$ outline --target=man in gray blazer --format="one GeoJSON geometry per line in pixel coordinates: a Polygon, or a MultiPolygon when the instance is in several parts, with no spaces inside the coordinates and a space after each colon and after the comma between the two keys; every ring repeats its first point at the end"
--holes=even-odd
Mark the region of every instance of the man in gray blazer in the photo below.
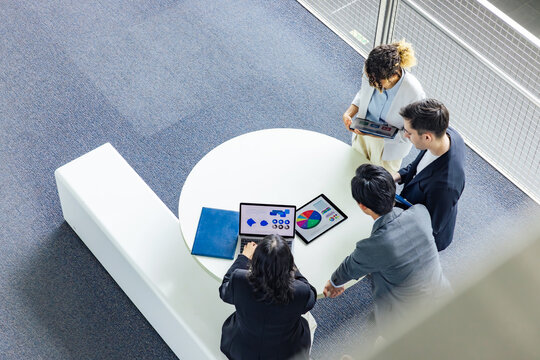
{"type": "Polygon", "coordinates": [[[423,205],[417,204],[406,210],[393,207],[396,188],[393,178],[384,168],[369,164],[359,166],[351,182],[352,194],[362,211],[375,220],[370,237],[357,242],[355,249],[339,266],[325,286],[324,295],[332,298],[340,295],[345,291],[344,284],[348,281],[371,273],[373,282],[374,316],[380,336],[386,336],[391,322],[403,318],[414,308],[432,305],[445,295],[451,292],[451,287],[442,272],[436,247],[434,241],[429,213],[423,205]]]}

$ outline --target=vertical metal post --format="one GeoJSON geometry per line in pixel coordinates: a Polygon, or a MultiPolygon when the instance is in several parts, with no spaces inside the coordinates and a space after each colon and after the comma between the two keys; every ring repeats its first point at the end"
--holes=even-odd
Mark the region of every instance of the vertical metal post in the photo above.
{"type": "Polygon", "coordinates": [[[398,6],[400,0],[380,0],[378,18],[376,31],[375,38],[375,46],[389,43],[393,41],[393,36],[394,24],[396,19],[396,15],[398,6]]]}

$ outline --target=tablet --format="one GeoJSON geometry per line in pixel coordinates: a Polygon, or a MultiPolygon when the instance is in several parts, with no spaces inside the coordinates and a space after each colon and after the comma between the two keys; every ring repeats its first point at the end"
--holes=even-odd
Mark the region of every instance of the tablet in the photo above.
{"type": "Polygon", "coordinates": [[[296,232],[301,239],[307,244],[308,244],[318,237],[331,229],[348,218],[347,216],[323,194],[321,194],[298,209],[296,214],[296,232]]]}
{"type": "Polygon", "coordinates": [[[398,131],[398,128],[388,124],[379,123],[373,122],[369,120],[356,117],[350,126],[351,129],[356,129],[364,133],[365,133],[385,138],[393,139],[396,135],[398,131]]]}

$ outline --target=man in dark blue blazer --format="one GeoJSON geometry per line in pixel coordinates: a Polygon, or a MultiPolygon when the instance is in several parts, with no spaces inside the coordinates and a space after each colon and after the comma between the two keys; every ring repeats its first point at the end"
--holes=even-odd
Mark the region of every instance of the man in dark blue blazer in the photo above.
{"type": "Polygon", "coordinates": [[[440,102],[434,99],[426,99],[412,103],[401,109],[400,114],[404,119],[405,136],[410,139],[414,146],[421,151],[414,161],[394,175],[394,180],[405,185],[400,195],[411,203],[425,205],[430,213],[434,237],[438,251],[442,251],[452,242],[457,214],[457,205],[465,185],[465,146],[462,138],[455,130],[449,127],[449,114],[447,108],[440,102]]]}

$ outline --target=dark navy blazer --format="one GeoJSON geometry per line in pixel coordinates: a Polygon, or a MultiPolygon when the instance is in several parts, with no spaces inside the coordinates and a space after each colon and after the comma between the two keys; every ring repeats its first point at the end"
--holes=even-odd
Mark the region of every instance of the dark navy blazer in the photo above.
{"type": "Polygon", "coordinates": [[[457,204],[465,185],[465,175],[464,171],[465,161],[465,145],[460,135],[452,128],[446,129],[451,141],[450,149],[430,164],[416,176],[418,164],[427,150],[421,151],[415,160],[405,168],[399,170],[401,181],[404,185],[401,195],[413,204],[424,204],[430,213],[434,237],[438,251],[443,250],[452,242],[457,214],[457,204]]]}
{"type": "Polygon", "coordinates": [[[225,322],[222,327],[221,350],[230,359],[252,359],[265,360],[270,359],[281,360],[293,358],[298,359],[309,359],[309,351],[311,343],[309,324],[301,315],[312,309],[316,301],[316,291],[297,270],[292,284],[294,298],[288,305],[276,304],[260,301],[260,294],[256,293],[248,280],[248,269],[251,260],[240,254],[225,276],[219,291],[222,300],[235,306],[236,310],[225,322]]]}

